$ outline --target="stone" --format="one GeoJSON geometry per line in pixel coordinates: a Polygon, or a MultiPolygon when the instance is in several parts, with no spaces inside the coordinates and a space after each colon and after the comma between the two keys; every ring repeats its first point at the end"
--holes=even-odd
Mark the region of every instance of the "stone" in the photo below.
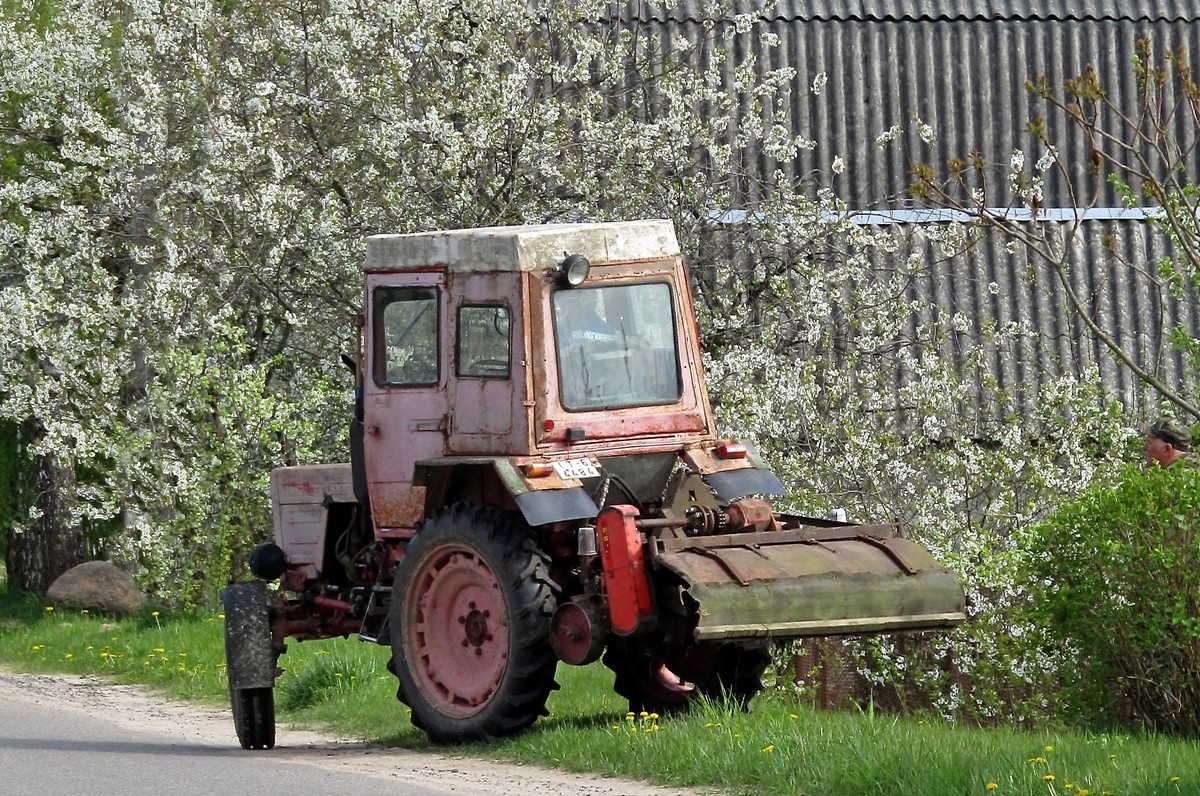
{"type": "Polygon", "coordinates": [[[109,562],[103,561],[91,561],[77,566],[65,572],[53,582],[46,594],[46,603],[57,607],[119,615],[131,615],[136,613],[146,604],[146,598],[128,574],[109,562]]]}

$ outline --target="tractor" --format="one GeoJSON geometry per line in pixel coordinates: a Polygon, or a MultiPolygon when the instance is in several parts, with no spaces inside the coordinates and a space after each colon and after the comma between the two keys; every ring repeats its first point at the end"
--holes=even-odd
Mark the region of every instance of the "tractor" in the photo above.
{"type": "Polygon", "coordinates": [[[236,733],[243,748],[271,748],[275,742],[274,687],[286,642],[353,636],[391,648],[390,668],[413,723],[437,743],[484,741],[521,733],[544,714],[559,662],[579,667],[600,660],[615,673],[614,688],[633,711],[676,713],[700,696],[729,700],[748,710],[778,639],[942,629],[964,622],[964,593],[959,579],[894,524],[853,524],[840,517],[804,517],[775,512],[770,501],[787,490],[747,442],[720,436],[710,407],[687,268],[671,221],[640,221],[515,226],[374,236],[365,241],[363,312],[355,318],[357,352],[343,357],[355,376],[348,463],[280,467],[271,475],[274,539],[249,552],[251,579],[223,588],[227,665],[236,733]]]}

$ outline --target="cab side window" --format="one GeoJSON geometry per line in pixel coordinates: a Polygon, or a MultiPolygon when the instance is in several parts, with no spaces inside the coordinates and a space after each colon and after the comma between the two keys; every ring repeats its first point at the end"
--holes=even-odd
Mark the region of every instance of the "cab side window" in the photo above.
{"type": "Polygon", "coordinates": [[[509,310],[505,307],[497,305],[467,305],[459,308],[456,359],[456,374],[461,377],[492,378],[509,378],[511,372],[510,357],[511,347],[509,310]]]}
{"type": "Polygon", "coordinates": [[[379,287],[373,293],[374,343],[374,377],[377,384],[400,386],[428,386],[437,384],[439,377],[439,305],[437,289],[428,287],[379,287]]]}

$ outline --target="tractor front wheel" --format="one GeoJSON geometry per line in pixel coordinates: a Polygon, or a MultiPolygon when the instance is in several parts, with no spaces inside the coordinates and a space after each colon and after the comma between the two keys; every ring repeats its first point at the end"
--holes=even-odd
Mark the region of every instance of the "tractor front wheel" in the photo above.
{"type": "Polygon", "coordinates": [[[390,611],[393,658],[390,667],[399,680],[398,698],[411,708],[411,721],[434,741],[453,743],[493,739],[519,733],[544,714],[548,694],[558,686],[553,680],[557,661],[549,642],[550,619],[556,606],[555,587],[549,575],[549,558],[536,547],[530,529],[517,518],[489,507],[460,503],[445,508],[422,525],[397,567],[390,611]]]}

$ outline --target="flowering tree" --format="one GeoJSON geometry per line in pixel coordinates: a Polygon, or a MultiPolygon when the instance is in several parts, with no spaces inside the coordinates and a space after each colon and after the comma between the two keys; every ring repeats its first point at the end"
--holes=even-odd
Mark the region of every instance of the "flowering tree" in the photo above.
{"type": "MultiPolygon", "coordinates": [[[[521,2],[327,3],[102,2],[75,0],[38,16],[6,6],[0,34],[1,160],[7,177],[0,189],[0,415],[22,423],[33,417],[46,429],[32,452],[52,454],[78,478],[61,486],[75,520],[118,522],[109,553],[141,565],[143,583],[165,597],[188,600],[231,573],[234,551],[267,534],[266,476],[274,465],[341,456],[349,381],[332,363],[350,343],[348,317],[359,306],[361,241],[366,234],[539,221],[669,214],[693,235],[705,208],[728,204],[733,141],[728,131],[740,96],[768,90],[787,75],[743,76],[729,87],[714,78],[724,53],[719,32],[666,49],[653,37],[614,24],[596,24],[602,3],[584,3],[534,12],[521,2]]],[[[784,158],[796,148],[772,129],[757,131],[784,158]]],[[[14,535],[36,528],[19,522],[14,535]]]]}

